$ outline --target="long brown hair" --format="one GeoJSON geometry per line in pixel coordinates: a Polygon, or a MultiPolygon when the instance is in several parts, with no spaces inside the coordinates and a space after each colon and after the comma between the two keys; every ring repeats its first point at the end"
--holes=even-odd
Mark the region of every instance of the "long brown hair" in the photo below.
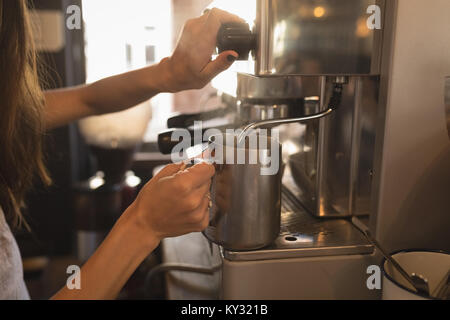
{"type": "Polygon", "coordinates": [[[44,97],[38,81],[36,54],[32,40],[29,19],[25,0],[0,0],[0,205],[5,213],[8,222],[14,227],[20,226],[24,221],[21,210],[26,192],[31,186],[35,177],[39,177],[45,184],[49,184],[50,180],[43,162],[42,142],[45,125],[43,115],[44,97]]]}

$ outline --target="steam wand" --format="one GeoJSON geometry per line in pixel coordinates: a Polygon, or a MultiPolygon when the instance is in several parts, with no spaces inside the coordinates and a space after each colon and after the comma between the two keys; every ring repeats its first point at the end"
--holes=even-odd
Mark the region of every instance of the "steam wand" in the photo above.
{"type": "Polygon", "coordinates": [[[239,135],[238,141],[242,141],[243,138],[247,135],[249,131],[254,129],[266,126],[271,126],[284,124],[288,124],[313,120],[318,119],[325,117],[329,115],[339,108],[342,99],[343,85],[348,81],[346,77],[338,77],[335,81],[334,86],[333,93],[330,99],[327,110],[322,112],[311,115],[298,118],[285,119],[273,120],[269,120],[258,122],[252,123],[244,127],[243,131],[239,135]]]}

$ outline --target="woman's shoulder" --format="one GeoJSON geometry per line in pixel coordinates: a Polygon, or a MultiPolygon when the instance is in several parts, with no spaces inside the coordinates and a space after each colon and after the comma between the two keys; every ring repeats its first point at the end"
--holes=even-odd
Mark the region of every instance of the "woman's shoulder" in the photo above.
{"type": "Polygon", "coordinates": [[[4,214],[0,206],[0,261],[3,263],[0,263],[0,300],[7,299],[30,299],[23,280],[23,270],[20,252],[14,237],[5,219],[4,214]]]}

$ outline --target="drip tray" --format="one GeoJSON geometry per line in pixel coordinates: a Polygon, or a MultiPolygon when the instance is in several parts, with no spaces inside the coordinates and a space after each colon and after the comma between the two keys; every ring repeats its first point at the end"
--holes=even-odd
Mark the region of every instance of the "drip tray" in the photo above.
{"type": "Polygon", "coordinates": [[[374,248],[367,240],[362,233],[351,224],[351,222],[345,219],[333,219],[325,220],[314,217],[306,211],[288,188],[283,187],[282,200],[281,227],[280,234],[273,244],[268,247],[262,249],[251,251],[229,251],[222,248],[222,254],[225,259],[233,261],[248,261],[278,259],[298,258],[328,256],[345,255],[354,255],[369,254],[373,253],[374,248]]]}

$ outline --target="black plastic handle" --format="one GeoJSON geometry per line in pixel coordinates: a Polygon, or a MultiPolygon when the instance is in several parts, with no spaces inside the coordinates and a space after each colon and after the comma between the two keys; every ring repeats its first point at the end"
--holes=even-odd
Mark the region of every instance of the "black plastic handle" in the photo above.
{"type": "MultiPolygon", "coordinates": [[[[183,129],[177,128],[179,129],[172,129],[159,133],[158,138],[158,147],[160,152],[165,155],[173,153],[172,152],[172,151],[177,144],[181,142],[181,137],[180,140],[172,140],[173,134],[178,131],[182,131],[181,130],[185,131],[187,129],[183,129]]],[[[193,132],[189,131],[190,132],[191,140],[191,145],[193,144],[194,136],[193,132]]]]}
{"type": "Polygon", "coordinates": [[[177,114],[173,116],[167,120],[167,127],[170,128],[188,128],[188,127],[193,125],[195,121],[201,121],[200,119],[202,115],[201,113],[194,113],[190,114],[177,114]]]}
{"type": "MultiPolygon", "coordinates": [[[[188,130],[184,128],[173,128],[160,133],[158,136],[158,145],[159,151],[163,154],[168,155],[166,154],[171,154],[174,148],[177,144],[181,142],[181,137],[179,141],[171,139],[176,132],[188,131],[190,135],[190,146],[194,146],[195,143],[194,138],[194,130],[188,130]]],[[[230,127],[228,126],[220,126],[215,128],[216,130],[224,131],[230,127]]],[[[205,137],[205,133],[209,128],[204,128],[201,133],[203,138],[208,139],[209,137],[205,137]]],[[[183,136],[181,133],[177,136],[183,136]]],[[[205,142],[207,141],[202,141],[205,142]]]]}
{"type": "Polygon", "coordinates": [[[256,50],[256,36],[252,33],[248,24],[246,23],[238,23],[234,22],[232,23],[224,23],[219,30],[217,37],[217,48],[219,53],[229,50],[235,50],[239,55],[238,60],[248,60],[250,52],[253,50],[256,50]]]}
{"type": "Polygon", "coordinates": [[[225,116],[230,110],[226,108],[220,108],[204,112],[188,114],[178,114],[172,117],[167,120],[167,128],[188,128],[191,126],[193,126],[195,121],[205,121],[225,116]]]}

